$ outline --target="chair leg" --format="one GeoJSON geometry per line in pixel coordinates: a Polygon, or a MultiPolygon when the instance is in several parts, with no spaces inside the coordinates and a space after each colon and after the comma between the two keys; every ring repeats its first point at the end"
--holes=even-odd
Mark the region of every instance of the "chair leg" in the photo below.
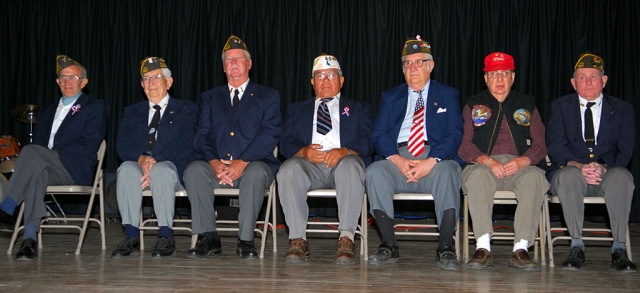
{"type": "Polygon", "coordinates": [[[90,218],[92,209],[96,194],[95,193],[95,189],[90,198],[85,215],[84,222],[79,236],[77,248],[75,252],[75,255],[80,255],[81,250],[84,240],[85,235],[87,230],[87,228],[90,222],[89,219],[90,218]]]}
{"type": "Polygon", "coordinates": [[[272,239],[273,251],[274,255],[276,254],[277,250],[277,196],[276,189],[275,185],[272,185],[272,188],[271,193],[273,196],[273,198],[271,202],[272,218],[272,239]]]}
{"type": "Polygon", "coordinates": [[[550,221],[549,208],[548,197],[545,196],[543,207],[545,224],[544,233],[546,237],[547,244],[549,257],[549,266],[553,268],[554,266],[553,245],[551,232],[550,221]]]}
{"type": "Polygon", "coordinates": [[[14,246],[16,242],[18,236],[21,229],[21,225],[23,217],[24,211],[24,201],[20,206],[19,214],[14,227],[14,231],[12,234],[11,240],[10,240],[8,249],[7,254],[11,254],[14,246]]]}
{"type": "Polygon", "coordinates": [[[463,244],[463,262],[465,262],[466,263],[469,258],[469,217],[468,196],[464,193],[463,200],[463,216],[464,214],[463,223],[463,236],[462,234],[463,240],[462,239],[463,244]]]}
{"type": "Polygon", "coordinates": [[[265,215],[263,226],[263,231],[261,239],[261,246],[259,256],[259,258],[264,258],[264,252],[266,244],[266,240],[268,236],[269,224],[270,226],[269,218],[271,210],[271,202],[273,199],[273,195],[271,192],[271,188],[270,188],[265,215]]]}
{"type": "Polygon", "coordinates": [[[360,253],[362,257],[363,257],[365,261],[368,261],[368,228],[367,223],[368,225],[367,212],[367,195],[365,192],[362,205],[360,218],[361,220],[361,248],[360,253]]]}
{"type": "MultiPolygon", "coordinates": [[[[144,229],[139,229],[140,239],[140,250],[144,250],[144,229]]],[[[143,215],[142,209],[141,208],[140,215],[140,221],[139,228],[141,228],[144,226],[143,215]]]]}
{"type": "Polygon", "coordinates": [[[631,244],[629,228],[628,224],[627,223],[626,241],[626,248],[629,260],[632,261],[633,261],[632,257],[631,244]]]}
{"type": "Polygon", "coordinates": [[[542,208],[540,213],[539,226],[539,232],[538,238],[539,236],[541,259],[541,263],[544,267],[546,264],[546,244],[544,230],[545,220],[545,216],[542,208]]]}
{"type": "Polygon", "coordinates": [[[102,249],[106,251],[105,231],[105,222],[104,201],[104,194],[103,189],[101,184],[100,189],[99,199],[100,199],[99,205],[100,207],[100,231],[101,235],[102,249]]]}

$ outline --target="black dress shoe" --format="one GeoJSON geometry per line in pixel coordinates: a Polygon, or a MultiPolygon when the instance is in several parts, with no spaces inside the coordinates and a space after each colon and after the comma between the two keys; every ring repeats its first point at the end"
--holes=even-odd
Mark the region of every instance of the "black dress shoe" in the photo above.
{"type": "Polygon", "coordinates": [[[239,254],[241,258],[258,258],[259,254],[253,243],[253,241],[244,241],[239,239],[237,245],[236,249],[238,256],[239,254]]]}
{"type": "Polygon", "coordinates": [[[204,234],[198,241],[195,247],[189,250],[187,256],[190,258],[204,258],[213,255],[222,253],[221,246],[221,242],[219,238],[215,239],[211,235],[204,234]]]}
{"type": "Polygon", "coordinates": [[[460,270],[460,265],[454,250],[453,246],[445,246],[445,247],[437,251],[436,260],[436,267],[446,270],[460,270]]]}
{"type": "Polygon", "coordinates": [[[11,232],[13,232],[15,225],[15,219],[13,215],[8,214],[2,210],[0,208],[0,231],[11,232]]]}
{"type": "Polygon", "coordinates": [[[379,246],[374,254],[369,257],[369,264],[382,264],[395,263],[399,261],[399,245],[392,246],[389,242],[382,242],[379,246]]]}
{"type": "Polygon", "coordinates": [[[19,251],[17,252],[16,256],[16,260],[33,260],[38,257],[37,256],[37,251],[36,240],[35,240],[31,238],[26,238],[28,239],[24,240],[19,251]]]}
{"type": "Polygon", "coordinates": [[[152,259],[161,259],[174,257],[176,254],[175,240],[170,238],[162,237],[158,237],[156,244],[152,249],[152,259]]]}
{"type": "Polygon", "coordinates": [[[572,247],[569,255],[562,265],[562,270],[580,270],[584,268],[585,259],[585,255],[583,250],[579,247],[572,247]]]}
{"type": "Polygon", "coordinates": [[[612,254],[612,261],[611,268],[622,272],[637,272],[637,269],[635,265],[629,260],[625,249],[616,249],[612,254]]]}
{"type": "Polygon", "coordinates": [[[111,254],[111,258],[117,259],[121,259],[128,258],[132,256],[139,256],[140,252],[140,239],[125,237],[122,241],[111,254]]]}

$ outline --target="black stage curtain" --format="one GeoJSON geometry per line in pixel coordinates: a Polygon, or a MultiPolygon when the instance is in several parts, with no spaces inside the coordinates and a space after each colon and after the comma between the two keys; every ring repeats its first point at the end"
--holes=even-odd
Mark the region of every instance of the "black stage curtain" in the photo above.
{"type": "MultiPolygon", "coordinates": [[[[609,81],[605,90],[609,94],[625,99],[640,109],[640,53],[640,2],[632,0],[534,0],[437,0],[409,1],[358,0],[312,1],[284,0],[258,1],[164,0],[122,0],[100,1],[72,0],[0,0],[0,135],[12,135],[24,143],[28,142],[29,126],[9,117],[10,109],[23,104],[47,105],[61,97],[55,81],[55,56],[59,53],[69,55],[87,67],[89,83],[85,91],[95,97],[106,100],[110,108],[106,168],[115,168],[120,164],[115,151],[115,140],[123,107],[145,98],[139,82],[139,62],[146,56],[164,57],[173,72],[175,81],[170,94],[177,98],[199,102],[201,92],[226,83],[222,69],[221,48],[232,32],[247,42],[254,63],[250,77],[255,82],[278,89],[282,97],[282,112],[293,102],[311,98],[310,73],[313,58],[323,52],[335,55],[341,63],[346,80],[343,90],[344,96],[369,102],[376,114],[381,91],[404,82],[400,60],[401,48],[405,39],[419,34],[432,45],[435,67],[432,78],[459,89],[461,105],[471,95],[485,89],[482,73],[484,56],[494,51],[503,51],[515,56],[517,74],[513,90],[535,96],[543,119],[547,120],[550,100],[573,91],[570,81],[573,65],[580,53],[588,50],[604,58],[609,81]]],[[[638,185],[640,177],[637,147],[630,167],[638,185]]],[[[640,205],[636,196],[631,218],[640,221],[640,205]]]]}

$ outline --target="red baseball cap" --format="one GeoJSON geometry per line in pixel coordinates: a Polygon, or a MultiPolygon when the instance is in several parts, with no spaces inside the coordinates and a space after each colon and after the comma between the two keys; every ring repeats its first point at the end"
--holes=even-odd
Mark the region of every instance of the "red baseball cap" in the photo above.
{"type": "Polygon", "coordinates": [[[485,57],[484,65],[485,63],[484,72],[488,72],[500,70],[515,70],[514,60],[512,56],[508,54],[500,52],[494,52],[485,57]]]}

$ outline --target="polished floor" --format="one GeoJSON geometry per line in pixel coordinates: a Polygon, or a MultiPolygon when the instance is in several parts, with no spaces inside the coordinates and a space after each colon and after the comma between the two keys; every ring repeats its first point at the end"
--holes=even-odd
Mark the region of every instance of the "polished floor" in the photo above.
{"type": "MultiPolygon", "coordinates": [[[[494,267],[481,271],[463,269],[459,271],[445,271],[437,269],[434,263],[437,239],[412,236],[399,237],[401,259],[397,264],[379,266],[370,265],[359,257],[357,264],[350,266],[333,265],[336,240],[334,235],[309,234],[312,259],[304,264],[285,264],[284,257],[287,246],[287,237],[285,229],[278,229],[278,250],[275,254],[271,251],[272,243],[269,238],[264,259],[244,260],[235,255],[236,236],[230,232],[222,233],[223,254],[200,260],[188,259],[185,254],[189,250],[190,236],[177,233],[178,256],[165,260],[151,260],[149,249],[154,245],[155,236],[145,237],[146,250],[140,257],[126,260],[114,260],[108,256],[122,238],[121,225],[115,220],[107,225],[107,250],[100,249],[99,230],[94,227],[88,233],[81,256],[74,255],[77,233],[46,230],[43,237],[44,247],[35,261],[15,261],[13,255],[0,256],[0,292],[378,292],[640,292],[640,273],[620,273],[610,270],[610,249],[608,243],[587,242],[586,269],[576,272],[562,271],[559,266],[568,253],[567,242],[555,245],[556,268],[542,265],[540,271],[528,272],[506,267],[512,245],[507,241],[496,241],[492,246],[495,263],[494,267]]],[[[633,249],[640,260],[640,224],[631,224],[633,249]]],[[[369,227],[369,248],[372,253],[380,242],[375,227],[369,227]]],[[[0,232],[0,246],[5,252],[9,244],[10,233],[0,232]]],[[[509,227],[510,221],[496,222],[496,227],[509,227]]]]}

